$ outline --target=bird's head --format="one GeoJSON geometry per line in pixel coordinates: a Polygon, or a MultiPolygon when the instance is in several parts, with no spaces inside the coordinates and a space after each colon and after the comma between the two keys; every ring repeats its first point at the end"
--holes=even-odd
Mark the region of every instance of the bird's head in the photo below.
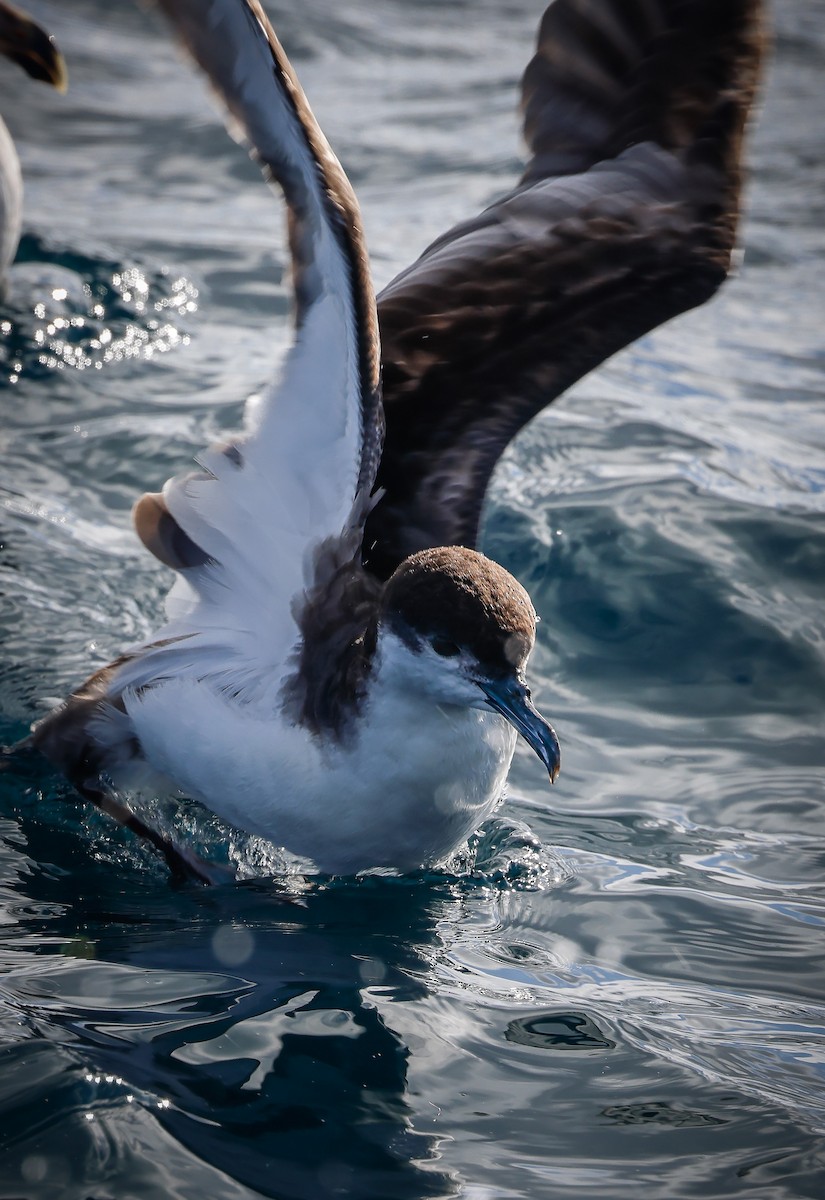
{"type": "Polygon", "coordinates": [[[536,614],[528,594],[513,576],[483,555],[459,546],[425,550],[404,560],[385,585],[378,630],[393,639],[410,685],[431,695],[436,703],[492,710],[504,717],[540,757],[554,783],[560,767],[560,748],[554,729],[533,706],[524,673],[535,640],[536,614]]]}

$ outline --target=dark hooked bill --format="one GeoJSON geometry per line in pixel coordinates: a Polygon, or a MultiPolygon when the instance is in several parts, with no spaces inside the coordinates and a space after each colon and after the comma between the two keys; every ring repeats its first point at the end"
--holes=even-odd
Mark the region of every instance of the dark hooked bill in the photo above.
{"type": "Polygon", "coordinates": [[[552,783],[556,781],[560,768],[560,748],[557,736],[553,728],[532,704],[529,691],[525,683],[514,677],[497,680],[479,681],[479,685],[487,698],[488,705],[502,715],[527,742],[546,766],[552,783]]]}

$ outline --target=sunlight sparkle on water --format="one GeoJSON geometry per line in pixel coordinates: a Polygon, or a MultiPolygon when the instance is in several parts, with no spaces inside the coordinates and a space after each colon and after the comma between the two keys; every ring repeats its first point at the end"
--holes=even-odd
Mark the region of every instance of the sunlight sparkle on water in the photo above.
{"type": "MultiPolygon", "coordinates": [[[[189,318],[198,310],[198,289],[188,277],[160,269],[149,271],[134,264],[108,273],[98,272],[98,264],[90,260],[87,274],[73,273],[71,286],[51,286],[47,296],[36,300],[31,307],[0,323],[0,371],[5,361],[7,381],[15,384],[27,376],[53,372],[99,370],[111,364],[150,358],[189,344],[189,332],[180,325],[181,318],[189,318]]],[[[48,275],[48,264],[42,270],[48,275]]]]}

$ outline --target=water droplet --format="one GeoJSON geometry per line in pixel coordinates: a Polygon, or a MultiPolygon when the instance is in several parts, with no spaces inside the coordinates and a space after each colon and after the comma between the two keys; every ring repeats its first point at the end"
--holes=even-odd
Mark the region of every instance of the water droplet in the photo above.
{"type": "Polygon", "coordinates": [[[241,965],[251,957],[255,948],[255,941],[251,932],[246,927],[228,924],[219,926],[212,938],[212,950],[215,957],[221,964],[230,967],[236,967],[241,965]]]}
{"type": "Polygon", "coordinates": [[[22,1163],[20,1169],[24,1180],[28,1183],[39,1183],[47,1178],[49,1167],[48,1160],[45,1156],[37,1155],[32,1155],[25,1158],[22,1163]]]}

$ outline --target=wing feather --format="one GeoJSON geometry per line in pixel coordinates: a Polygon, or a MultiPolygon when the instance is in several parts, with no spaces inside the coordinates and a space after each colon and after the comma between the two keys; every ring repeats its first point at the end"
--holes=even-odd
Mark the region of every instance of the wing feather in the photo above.
{"type": "Polygon", "coordinates": [[[556,0],[543,15],[536,52],[522,79],[523,130],[532,156],[517,188],[477,217],[453,227],[379,295],[387,433],[378,481],[385,493],[369,519],[366,538],[369,569],[386,578],[406,555],[430,546],[476,543],[484,494],[495,464],[508,443],[529,419],[591,369],[650,329],[712,296],[728,271],[737,226],[742,135],[754,93],[764,39],[759,0],[556,0]]]}
{"type": "Polygon", "coordinates": [[[258,661],[283,663],[299,635],[291,606],[295,596],[312,584],[312,548],[363,520],[363,498],[372,488],[382,441],[377,322],[358,205],[347,178],[317,125],[295,75],[258,0],[156,0],[189,53],[206,74],[224,108],[232,134],[248,144],[268,180],[280,186],[286,201],[295,290],[296,339],[277,380],[247,418],[247,433],[232,445],[211,447],[198,458],[202,471],[168,480],[161,493],[149,493],[135,505],[135,527],[143,542],[159,559],[181,573],[169,602],[169,615],[197,629],[225,629],[250,644],[258,661]]]}

